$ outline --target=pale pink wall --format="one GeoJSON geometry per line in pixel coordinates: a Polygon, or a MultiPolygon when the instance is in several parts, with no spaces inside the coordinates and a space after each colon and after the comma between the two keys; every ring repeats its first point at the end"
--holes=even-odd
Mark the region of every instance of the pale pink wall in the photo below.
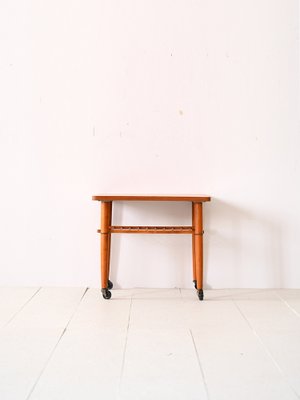
{"type": "MultiPolygon", "coordinates": [[[[91,196],[100,192],[169,193],[208,193],[214,200],[205,206],[206,287],[296,287],[300,285],[300,225],[298,97],[299,85],[298,1],[294,0],[136,1],[24,1],[2,0],[0,22],[1,113],[0,120],[1,207],[0,212],[0,285],[98,285],[99,242],[96,230],[99,224],[99,204],[91,202],[91,196]]],[[[113,277],[117,285],[124,287],[136,286],[191,287],[190,237],[130,236],[114,237],[112,261],[113,277]]],[[[116,223],[189,223],[190,210],[187,205],[152,205],[151,209],[142,204],[127,207],[120,203],[116,208],[116,223]]]]}

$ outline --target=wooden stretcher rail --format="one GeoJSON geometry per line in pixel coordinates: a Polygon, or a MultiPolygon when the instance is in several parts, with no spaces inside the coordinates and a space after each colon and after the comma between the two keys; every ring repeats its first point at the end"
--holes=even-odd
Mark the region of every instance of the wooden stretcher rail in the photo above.
{"type": "MultiPolygon", "coordinates": [[[[156,234],[192,234],[194,229],[190,226],[166,226],[168,227],[162,226],[112,226],[108,229],[109,233],[133,233],[156,234]]],[[[101,233],[100,229],[96,232],[101,233]]]]}

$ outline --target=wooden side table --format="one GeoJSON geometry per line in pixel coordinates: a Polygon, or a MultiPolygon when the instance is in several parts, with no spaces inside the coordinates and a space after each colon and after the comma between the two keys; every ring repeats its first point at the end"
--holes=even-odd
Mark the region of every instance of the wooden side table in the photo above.
{"type": "Polygon", "coordinates": [[[109,280],[110,262],[111,234],[116,233],[160,234],[192,234],[193,277],[194,286],[197,290],[199,300],[203,300],[203,233],[204,235],[203,227],[202,204],[211,200],[210,196],[196,195],[126,195],[99,195],[91,197],[94,200],[101,201],[101,227],[98,231],[101,235],[101,291],[104,299],[111,299],[111,294],[110,289],[113,289],[113,283],[109,280]],[[112,203],[115,201],[166,201],[191,202],[192,206],[192,226],[112,226],[112,203]]]}

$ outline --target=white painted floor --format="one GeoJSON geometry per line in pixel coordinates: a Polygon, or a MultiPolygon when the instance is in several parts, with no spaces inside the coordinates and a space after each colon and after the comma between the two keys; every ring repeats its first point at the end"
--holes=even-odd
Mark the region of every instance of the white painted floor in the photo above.
{"type": "Polygon", "coordinates": [[[109,301],[103,299],[100,290],[81,288],[0,288],[0,400],[71,400],[83,399],[158,400],[226,400],[289,400],[300,399],[300,290],[206,290],[203,303],[198,300],[195,290],[173,289],[150,289],[112,290],[113,296],[109,301]]]}

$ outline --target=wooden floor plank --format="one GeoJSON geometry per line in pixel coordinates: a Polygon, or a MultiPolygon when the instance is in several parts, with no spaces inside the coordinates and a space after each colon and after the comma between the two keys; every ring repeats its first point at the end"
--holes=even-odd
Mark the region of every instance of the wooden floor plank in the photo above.
{"type": "Polygon", "coordinates": [[[172,328],[167,329],[157,328],[149,326],[148,328],[135,328],[129,331],[125,360],[120,389],[120,399],[125,400],[150,400],[155,399],[178,400],[186,399],[193,400],[208,400],[205,385],[198,363],[197,357],[189,330],[182,328],[172,328]]]}
{"type": "Polygon", "coordinates": [[[41,290],[15,318],[0,331],[0,399],[11,400],[25,400],[30,393],[46,363],[52,351],[63,332],[70,319],[74,313],[84,292],[84,288],[71,288],[67,289],[55,288],[46,288],[41,290]]]}
{"type": "Polygon", "coordinates": [[[271,298],[257,300],[257,298],[249,299],[245,299],[240,295],[238,300],[234,300],[252,328],[260,339],[266,350],[270,355],[290,385],[300,398],[300,319],[295,311],[300,299],[300,289],[298,292],[288,293],[281,293],[281,297],[286,298],[283,302],[280,296],[276,297],[277,291],[273,291],[275,297],[271,298]]]}
{"type": "Polygon", "coordinates": [[[108,398],[112,400],[117,398],[129,317],[131,301],[131,291],[121,290],[113,290],[113,298],[109,301],[103,300],[99,289],[90,289],[84,298],[54,354],[31,396],[29,400],[63,400],[70,399],[74,400],[108,398]]]}
{"type": "Polygon", "coordinates": [[[40,288],[33,288],[19,287],[15,288],[9,287],[0,287],[0,329],[12,320],[28,303],[38,292],[40,288]]]}
{"type": "MultiPolygon", "coordinates": [[[[298,397],[276,366],[262,344],[237,308],[233,301],[224,294],[225,300],[218,298],[209,300],[200,304],[197,308],[190,305],[190,324],[210,397],[215,400],[227,400],[237,399],[252,400],[256,398],[267,400],[296,400],[298,397]]],[[[258,308],[262,300],[256,300],[255,302],[258,308]]]]}
{"type": "Polygon", "coordinates": [[[281,289],[275,291],[279,298],[299,317],[300,317],[300,289],[281,289]]]}

